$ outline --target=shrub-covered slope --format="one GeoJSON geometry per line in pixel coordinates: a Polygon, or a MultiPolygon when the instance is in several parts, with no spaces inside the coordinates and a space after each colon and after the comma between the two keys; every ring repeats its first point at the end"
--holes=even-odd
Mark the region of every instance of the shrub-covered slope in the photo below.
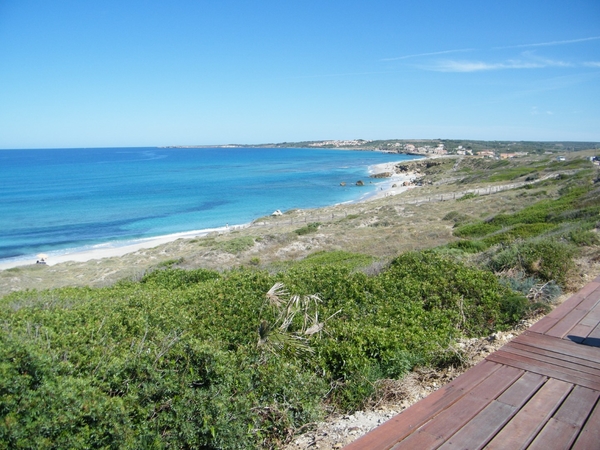
{"type": "Polygon", "coordinates": [[[307,260],[278,275],[248,270],[236,270],[222,274],[205,270],[187,271],[172,269],[155,271],[138,282],[123,282],[107,289],[71,288],[40,292],[28,291],[4,297],[0,309],[0,442],[8,448],[246,448],[276,445],[293,431],[321,416],[324,403],[346,410],[358,406],[371,394],[373,380],[400,376],[417,364],[448,364],[450,342],[462,334],[477,335],[511,325],[526,310],[527,301],[501,285],[491,273],[470,268],[430,252],[403,254],[381,273],[371,277],[343,266],[324,264],[322,255],[313,266],[307,260]],[[278,282],[285,284],[278,293],[287,300],[317,294],[308,308],[297,308],[286,327],[281,326],[281,308],[269,303],[266,293],[278,282]],[[263,322],[286,337],[282,345],[267,345],[278,333],[259,336],[258,330],[263,322]],[[307,325],[317,325],[316,332],[306,334],[307,325]]]}

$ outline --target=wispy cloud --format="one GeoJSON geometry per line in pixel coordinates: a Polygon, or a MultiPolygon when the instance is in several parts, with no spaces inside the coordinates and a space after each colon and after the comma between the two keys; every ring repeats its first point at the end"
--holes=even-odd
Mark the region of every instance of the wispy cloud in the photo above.
{"type": "Polygon", "coordinates": [[[340,77],[353,76],[376,75],[394,73],[393,71],[388,70],[384,71],[376,71],[354,72],[327,73],[307,75],[298,75],[290,77],[292,79],[300,79],[323,78],[340,77]]]}
{"type": "Polygon", "coordinates": [[[592,61],[590,62],[586,62],[582,64],[586,67],[593,67],[600,68],[600,61],[592,61]]]}
{"type": "Polygon", "coordinates": [[[527,60],[508,60],[503,62],[491,63],[479,61],[467,61],[445,60],[439,61],[431,65],[423,66],[424,69],[441,72],[473,72],[499,70],[516,69],[535,69],[549,67],[568,67],[572,65],[566,62],[539,58],[531,58],[527,60]]]}
{"type": "Polygon", "coordinates": [[[380,60],[382,61],[391,61],[422,57],[429,56],[433,56],[447,54],[455,53],[468,52],[475,50],[471,48],[465,49],[458,49],[425,53],[406,55],[398,57],[386,58],[380,60]]]}
{"type": "Polygon", "coordinates": [[[600,36],[595,36],[597,37],[592,37],[576,39],[569,40],[553,41],[544,42],[540,43],[524,44],[517,45],[507,46],[494,47],[494,49],[502,49],[519,48],[534,47],[551,46],[572,44],[577,43],[595,40],[599,40],[600,36]]]}
{"type": "Polygon", "coordinates": [[[548,110],[544,111],[540,111],[537,106],[533,106],[531,109],[530,114],[535,116],[538,115],[542,114],[547,115],[551,115],[555,114],[553,112],[548,110]]]}

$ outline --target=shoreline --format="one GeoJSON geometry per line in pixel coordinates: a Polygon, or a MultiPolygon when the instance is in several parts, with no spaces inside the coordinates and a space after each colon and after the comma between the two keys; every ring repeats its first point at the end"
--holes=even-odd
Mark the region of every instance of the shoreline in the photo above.
{"type": "MultiPolygon", "coordinates": [[[[214,228],[180,232],[171,234],[123,241],[112,241],[83,247],[47,252],[48,256],[45,265],[51,266],[68,262],[83,262],[118,257],[144,249],[152,248],[181,239],[192,239],[202,237],[214,232],[224,233],[250,226],[251,222],[214,228]]],[[[406,181],[414,181],[417,177],[415,173],[401,174],[396,174],[393,167],[406,161],[395,161],[368,166],[368,174],[371,175],[384,172],[392,172],[392,177],[380,179],[371,182],[378,188],[364,195],[345,204],[365,202],[399,194],[415,187],[413,186],[401,186],[406,181]]],[[[25,255],[0,261],[0,271],[27,266],[35,266],[36,255],[25,255]]]]}

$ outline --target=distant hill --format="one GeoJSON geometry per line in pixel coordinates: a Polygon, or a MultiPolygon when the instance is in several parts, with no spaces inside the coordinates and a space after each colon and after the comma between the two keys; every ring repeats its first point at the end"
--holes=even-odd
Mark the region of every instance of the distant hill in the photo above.
{"type": "Polygon", "coordinates": [[[533,153],[556,152],[568,152],[592,149],[600,149],[600,142],[547,141],[497,141],[442,139],[402,139],[374,140],[355,139],[351,140],[329,140],[271,143],[251,145],[245,144],[233,144],[210,146],[205,145],[171,146],[171,148],[230,147],[301,148],[319,148],[392,151],[402,153],[435,153],[419,151],[417,149],[431,149],[442,148],[449,154],[455,154],[459,150],[469,150],[473,152],[491,150],[498,153],[503,152],[524,152],[533,153]]]}

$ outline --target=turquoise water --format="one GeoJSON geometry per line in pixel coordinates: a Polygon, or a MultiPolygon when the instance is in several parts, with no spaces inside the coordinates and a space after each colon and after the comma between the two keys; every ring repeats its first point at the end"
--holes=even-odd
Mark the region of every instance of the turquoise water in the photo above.
{"type": "Polygon", "coordinates": [[[150,148],[106,148],[94,149],[0,150],[0,261],[28,256],[41,252],[73,251],[101,243],[126,241],[194,230],[199,230],[246,223],[279,209],[283,211],[295,208],[312,208],[356,200],[377,188],[375,184],[357,188],[354,182],[368,177],[368,165],[414,158],[404,155],[370,152],[306,149],[230,148],[175,149],[150,148]],[[348,186],[340,187],[342,181],[348,182],[348,186]]]}

